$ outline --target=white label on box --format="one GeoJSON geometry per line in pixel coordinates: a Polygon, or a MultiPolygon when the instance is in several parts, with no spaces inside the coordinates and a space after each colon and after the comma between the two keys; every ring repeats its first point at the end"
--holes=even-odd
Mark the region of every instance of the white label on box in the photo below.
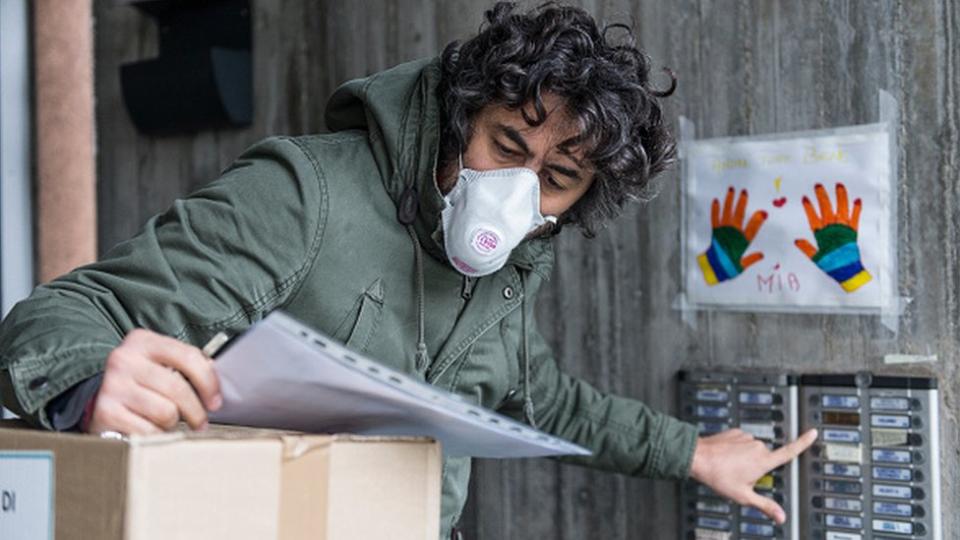
{"type": "Polygon", "coordinates": [[[743,431],[759,439],[773,439],[775,436],[775,429],[773,425],[769,424],[747,423],[741,423],[740,428],[743,431]]]}
{"type": "Polygon", "coordinates": [[[766,392],[740,392],[739,397],[739,403],[747,405],[770,405],[774,403],[773,394],[766,392]]]}
{"type": "Polygon", "coordinates": [[[732,533],[728,532],[697,528],[694,530],[695,537],[694,535],[695,540],[730,540],[732,533]]]}
{"type": "Polygon", "coordinates": [[[697,517],[697,528],[705,528],[726,531],[730,529],[730,522],[727,520],[717,518],[701,517],[697,517]]]}
{"type": "Polygon", "coordinates": [[[874,414],[872,417],[872,426],[876,427],[909,428],[911,422],[909,416],[895,415],[886,415],[874,414]]]}
{"type": "Polygon", "coordinates": [[[837,498],[833,497],[826,497],[824,501],[824,505],[826,509],[854,512],[860,512],[862,509],[862,502],[858,499],[837,498]]]}
{"type": "Polygon", "coordinates": [[[886,410],[909,410],[910,407],[908,399],[895,397],[872,397],[870,400],[870,405],[871,409],[886,410]]]}
{"type": "Polygon", "coordinates": [[[701,401],[724,402],[728,400],[728,393],[722,390],[704,389],[696,391],[695,399],[701,401]]]}
{"type": "Polygon", "coordinates": [[[824,429],[822,433],[822,437],[824,441],[833,442],[852,442],[857,443],[861,441],[861,437],[859,431],[835,429],[824,429]]]}
{"type": "Polygon", "coordinates": [[[849,465],[845,464],[825,463],[823,470],[825,475],[833,476],[857,477],[861,476],[861,469],[859,465],[849,465]]]}
{"type": "Polygon", "coordinates": [[[717,406],[697,406],[695,410],[698,417],[715,418],[725,418],[730,416],[730,412],[727,407],[717,406]]]}
{"type": "Polygon", "coordinates": [[[875,466],[873,469],[873,478],[883,480],[908,481],[912,481],[912,473],[911,469],[894,467],[879,467],[875,466]]]}
{"type": "Polygon", "coordinates": [[[873,487],[873,495],[877,497],[883,497],[907,499],[912,498],[912,491],[910,487],[879,484],[875,484],[873,487]]]}
{"type": "Polygon", "coordinates": [[[827,514],[825,522],[828,527],[833,527],[853,529],[862,529],[862,519],[858,517],[842,515],[827,514]]]}
{"type": "Polygon", "coordinates": [[[912,523],[886,520],[873,520],[873,530],[876,531],[891,532],[901,534],[913,534],[913,528],[912,523]]]}
{"type": "Polygon", "coordinates": [[[888,450],[882,449],[874,449],[872,452],[873,461],[897,463],[911,463],[911,455],[909,451],[888,450]]]}
{"type": "Polygon", "coordinates": [[[826,540],[862,540],[862,536],[860,534],[840,532],[828,531],[826,534],[826,540]]]}
{"type": "Polygon", "coordinates": [[[48,451],[0,451],[0,537],[4,540],[54,540],[54,507],[53,502],[54,490],[53,453],[48,451]]]}
{"type": "Polygon", "coordinates": [[[855,463],[862,463],[862,447],[858,445],[832,444],[829,443],[824,445],[824,452],[827,460],[840,462],[855,463]]]}
{"type": "Polygon", "coordinates": [[[858,409],[860,405],[859,397],[854,395],[823,395],[821,402],[823,408],[858,409]]]}
{"type": "Polygon", "coordinates": [[[835,481],[827,480],[823,482],[823,490],[827,492],[846,494],[860,494],[862,490],[862,486],[860,482],[844,481],[835,481]]]}
{"type": "Polygon", "coordinates": [[[750,518],[752,519],[769,521],[769,518],[759,510],[755,508],[747,506],[741,506],[741,511],[740,513],[742,517],[750,518]]]}
{"type": "Polygon", "coordinates": [[[902,517],[912,517],[913,513],[912,505],[908,504],[904,504],[878,501],[873,503],[873,510],[875,514],[892,515],[902,517]]]}
{"type": "Polygon", "coordinates": [[[740,525],[740,530],[742,534],[758,536],[773,537],[775,532],[773,525],[748,522],[742,522],[740,525]]]}
{"type": "Polygon", "coordinates": [[[732,510],[729,504],[722,502],[697,501],[696,506],[696,510],[704,512],[709,512],[727,514],[732,510]]]}
{"type": "Polygon", "coordinates": [[[899,446],[906,445],[909,441],[908,437],[909,431],[898,429],[872,428],[871,433],[872,444],[875,446],[899,446]]]}

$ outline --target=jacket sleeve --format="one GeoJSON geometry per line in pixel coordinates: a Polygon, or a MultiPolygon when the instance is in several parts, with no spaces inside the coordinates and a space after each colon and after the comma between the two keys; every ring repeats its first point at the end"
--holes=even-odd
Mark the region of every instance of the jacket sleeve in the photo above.
{"type": "Polygon", "coordinates": [[[557,458],[562,461],[625,474],[650,478],[681,479],[687,478],[697,440],[697,432],[694,426],[652,409],[638,400],[602,392],[584,381],[564,373],[559,368],[550,348],[536,328],[532,306],[528,307],[528,331],[530,367],[530,391],[534,406],[537,427],[547,432],[585,447],[593,452],[593,456],[581,457],[570,456],[557,458]]]}
{"type": "Polygon", "coordinates": [[[35,289],[29,297],[16,305],[0,325],[0,395],[3,405],[35,425],[53,428],[45,407],[62,392],[101,372],[107,355],[132,328],[146,328],[199,346],[218,331],[242,329],[285,301],[298,287],[317,253],[325,217],[326,195],[318,163],[294,138],[270,138],[251,147],[214,182],[174,204],[165,213],[152,217],[135,237],[114,247],[99,262],[77,269],[35,289]]]}

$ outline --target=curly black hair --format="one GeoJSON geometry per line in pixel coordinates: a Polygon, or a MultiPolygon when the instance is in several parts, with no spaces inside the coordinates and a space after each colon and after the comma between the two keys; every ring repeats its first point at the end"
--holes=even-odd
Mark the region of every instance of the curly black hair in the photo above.
{"type": "Polygon", "coordinates": [[[664,124],[660,98],[671,95],[676,87],[676,76],[664,67],[672,80],[668,89],[659,92],[650,82],[650,58],[637,48],[630,26],[612,23],[600,29],[590,14],[578,7],[563,6],[550,2],[524,13],[515,12],[516,3],[499,2],[485,13],[485,22],[478,35],[463,43],[451,42],[442,53],[442,76],[437,90],[442,106],[440,161],[448,164],[470,140],[472,118],[483,108],[496,102],[524,112],[524,120],[533,127],[544,123],[548,114],[541,99],[545,92],[564,98],[569,114],[580,122],[580,134],[575,143],[585,150],[585,157],[594,170],[594,181],[588,192],[560,218],[560,223],[576,223],[587,238],[595,235],[607,222],[621,213],[626,201],[644,198],[649,180],[675,161],[676,142],[664,124]],[[623,40],[614,43],[606,36],[614,29],[622,30],[623,40]],[[523,106],[532,103],[534,114],[529,116],[523,106]]]}

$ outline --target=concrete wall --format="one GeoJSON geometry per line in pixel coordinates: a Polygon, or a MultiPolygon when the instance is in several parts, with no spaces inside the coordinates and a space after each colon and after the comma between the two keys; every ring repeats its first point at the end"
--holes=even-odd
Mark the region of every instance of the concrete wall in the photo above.
{"type": "MultiPolygon", "coordinates": [[[[743,135],[875,122],[878,89],[888,89],[901,104],[903,122],[899,146],[899,254],[901,295],[911,298],[895,335],[875,317],[712,313],[699,314],[697,332],[684,325],[670,305],[680,289],[680,226],[678,172],[665,174],[659,198],[631,211],[593,241],[569,231],[557,239],[558,261],[555,277],[539,302],[543,331],[549,336],[566,369],[610,390],[636,397],[669,411],[674,408],[675,372],[682,366],[764,367],[816,371],[874,370],[898,373],[937,374],[942,386],[943,508],[960,506],[960,431],[957,426],[960,295],[960,7],[955,0],[896,2],[677,0],[653,2],[613,0],[581,2],[600,20],[632,23],[655,63],[671,66],[681,78],[677,94],[669,100],[668,117],[688,116],[698,125],[698,136],[743,135]],[[889,353],[936,354],[938,362],[909,368],[883,366],[882,357],[889,353]]],[[[166,207],[175,197],[210,180],[247,145],[268,134],[322,131],[323,102],[338,83],[408,59],[438,53],[449,40],[469,36],[479,26],[483,2],[392,0],[376,2],[275,0],[254,2],[256,121],[249,130],[200,133],[192,137],[153,139],[136,134],[119,100],[118,64],[151,54],[154,45],[149,24],[132,9],[108,1],[97,2],[96,65],[100,250],[132,235],[148,216],[166,207]]],[[[473,498],[464,517],[468,538],[664,538],[677,538],[677,487],[674,483],[625,478],[541,461],[479,462],[472,487],[473,498]]],[[[960,517],[946,512],[944,538],[960,537],[960,517]]]]}

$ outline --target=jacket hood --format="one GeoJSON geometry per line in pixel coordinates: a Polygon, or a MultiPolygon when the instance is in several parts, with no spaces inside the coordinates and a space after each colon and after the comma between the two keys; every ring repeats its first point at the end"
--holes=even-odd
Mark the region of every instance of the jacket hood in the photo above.
{"type": "MultiPolygon", "coordinates": [[[[336,90],[327,104],[325,120],[328,129],[333,132],[356,129],[365,131],[384,186],[396,206],[404,191],[411,183],[417,187],[419,198],[418,213],[413,226],[424,249],[434,257],[446,261],[442,238],[441,213],[446,203],[435,181],[439,146],[441,113],[437,90],[441,74],[439,56],[405,63],[365,78],[349,81],[336,90]]],[[[546,277],[552,264],[552,250],[549,239],[538,239],[521,243],[511,254],[508,263],[538,271],[546,277]]]]}

